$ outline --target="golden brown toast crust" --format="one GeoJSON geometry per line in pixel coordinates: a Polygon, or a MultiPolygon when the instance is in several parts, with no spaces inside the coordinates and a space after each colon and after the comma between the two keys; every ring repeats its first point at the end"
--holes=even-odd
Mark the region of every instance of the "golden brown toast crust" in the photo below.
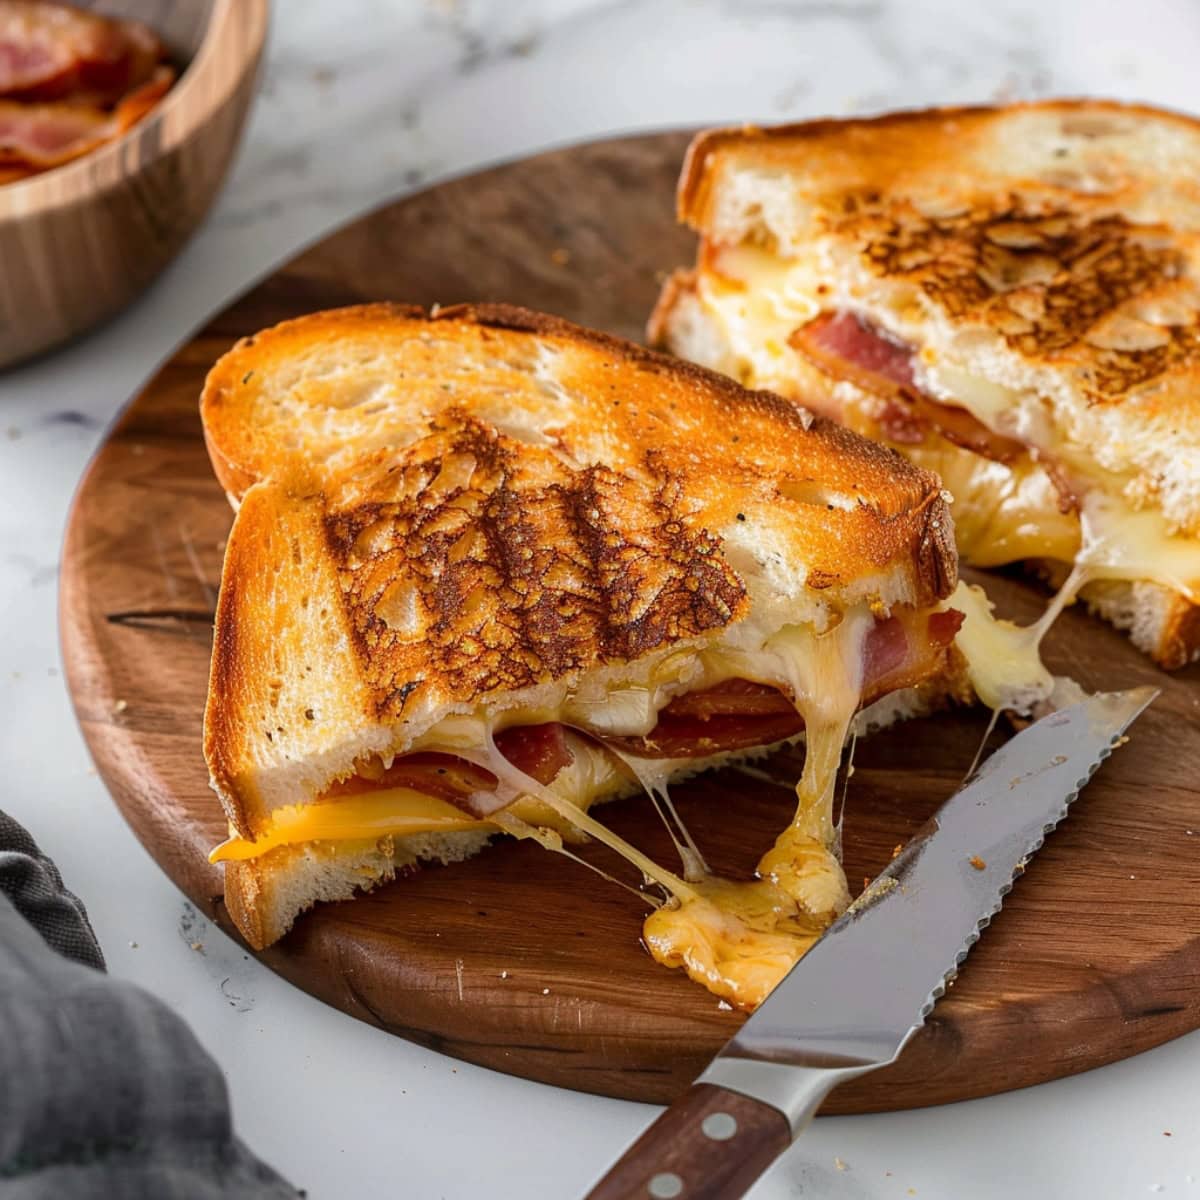
{"type": "Polygon", "coordinates": [[[351,620],[360,666],[373,696],[377,720],[397,719],[426,680],[436,680],[444,702],[468,702],[487,692],[513,691],[617,661],[631,661],[672,642],[693,638],[740,618],[748,607],[743,584],[721,557],[719,540],[692,520],[682,488],[654,454],[646,456],[647,479],[632,479],[599,464],[573,470],[547,449],[520,444],[459,409],[449,408],[439,418],[439,430],[397,454],[385,449],[361,465],[349,489],[335,487],[326,493],[325,533],[329,551],[338,568],[343,602],[351,620]]]}
{"type": "Polygon", "coordinates": [[[785,143],[843,139],[850,133],[859,140],[863,152],[878,152],[884,144],[880,135],[894,146],[895,158],[938,161],[943,146],[924,143],[923,133],[938,122],[984,121],[1015,112],[1061,112],[1068,116],[1083,111],[1142,116],[1175,122],[1190,129],[1197,128],[1197,119],[1188,114],[1142,104],[1085,97],[1063,97],[1051,99],[994,105],[955,105],[896,110],[861,118],[825,118],[769,126],[745,125],[704,130],[694,137],[688,148],[677,186],[676,202],[678,219],[700,232],[706,216],[711,165],[709,157],[726,149],[758,143],[765,147],[781,146],[783,155],[788,153],[785,143]],[[913,138],[907,141],[895,141],[895,132],[913,130],[913,138]]]}
{"type": "MultiPolygon", "coordinates": [[[[397,354],[444,330],[465,355],[491,354],[508,408],[526,410],[545,425],[546,456],[522,437],[520,448],[502,432],[495,446],[515,450],[511,461],[549,471],[550,458],[580,466],[602,461],[611,472],[642,484],[641,493],[598,472],[571,483],[576,498],[591,487],[621,488],[640,511],[656,493],[669,514],[673,489],[692,512],[692,529],[729,527],[745,505],[766,509],[770,519],[793,519],[794,551],[829,588],[884,569],[921,548],[929,569],[911,602],[932,603],[956,574],[953,544],[940,519],[946,513],[935,478],[890,451],[768,392],[751,392],[715,372],[543,314],[505,305],[461,305],[427,314],[416,308],[383,304],[335,310],[290,321],[238,343],[211,370],[200,402],[206,437],[220,481],[235,497],[244,491],[244,481],[265,478],[327,494],[333,509],[356,503],[353,479],[323,477],[301,450],[290,458],[257,426],[261,401],[244,382],[323,341],[370,336],[377,353],[397,354]],[[570,394],[559,417],[541,386],[528,383],[523,372],[505,372],[504,354],[519,360],[545,347],[560,357],[555,384],[570,394]]],[[[403,434],[411,447],[416,429],[437,424],[444,449],[449,449],[451,424],[495,414],[481,388],[452,401],[434,383],[414,377],[423,370],[432,382],[448,353],[435,345],[407,376],[414,413],[403,434]]],[[[391,440],[379,460],[380,469],[395,475],[410,449],[391,440]]],[[[669,518],[659,536],[674,536],[669,518]]],[[[546,478],[562,495],[563,480],[546,478]]],[[[311,407],[327,402],[322,392],[311,407]]]]}
{"type": "MultiPolygon", "coordinates": [[[[224,903],[235,925],[252,949],[260,950],[275,942],[289,929],[296,914],[296,904],[280,894],[290,881],[307,870],[312,875],[312,862],[326,859],[326,868],[336,871],[339,847],[331,843],[280,845],[258,858],[229,862],[224,865],[224,903]]],[[[356,892],[366,892],[396,877],[392,856],[392,838],[382,838],[376,851],[361,844],[341,850],[355,859],[353,866],[334,887],[334,894],[319,897],[346,899],[356,892]]]]}
{"type": "MultiPolygon", "coordinates": [[[[278,936],[275,930],[267,928],[261,902],[264,890],[263,863],[253,859],[225,864],[223,871],[224,887],[224,903],[235,925],[250,946],[256,950],[261,950],[278,936]]],[[[265,865],[268,872],[277,865],[275,860],[265,865]]]]}
{"type": "Polygon", "coordinates": [[[1183,597],[1175,597],[1153,656],[1165,670],[1179,670],[1195,661],[1200,654],[1200,606],[1188,603],[1183,597]]]}
{"type": "MultiPolygon", "coordinates": [[[[1200,123],[1189,117],[1144,106],[1092,100],[1058,100],[996,107],[942,108],[851,120],[827,120],[770,128],[716,130],[700,134],[689,148],[678,190],[679,219],[710,235],[714,190],[725,164],[802,167],[813,232],[859,248],[862,264],[888,283],[907,283],[935,302],[952,322],[996,331],[1027,362],[1054,365],[1068,372],[1091,402],[1116,403],[1136,391],[1146,412],[1157,409],[1150,387],[1162,388],[1162,405],[1199,412],[1200,376],[1200,233],[1168,219],[1176,200],[1152,192],[1152,183],[1114,147],[1102,160],[1072,163],[1064,146],[1062,165],[1023,175],[1002,142],[1004,126],[1026,114],[1060,114],[1062,127],[1085,140],[1106,135],[1105,121],[1118,125],[1144,118],[1194,134],[1200,152],[1200,123]],[[1179,320],[1144,316],[1179,311],[1179,320]]],[[[1199,194],[1183,172],[1178,184],[1179,212],[1194,205],[1199,194]]]]}

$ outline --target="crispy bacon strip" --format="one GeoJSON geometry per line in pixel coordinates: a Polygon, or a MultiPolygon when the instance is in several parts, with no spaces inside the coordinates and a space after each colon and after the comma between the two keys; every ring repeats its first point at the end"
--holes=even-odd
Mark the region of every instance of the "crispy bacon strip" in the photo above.
{"type": "Polygon", "coordinates": [[[174,82],[175,71],[164,62],[164,46],[148,28],[136,22],[115,20],[47,0],[0,0],[0,184],[14,182],[69,162],[118,137],[149,112],[174,82]]]}
{"type": "MultiPolygon", "coordinates": [[[[604,738],[605,743],[640,757],[699,757],[781,741],[801,733],[805,724],[789,698],[772,686],[735,679],[710,689],[676,698],[660,712],[656,728],[642,738],[604,738]]],[[[863,653],[863,704],[932,675],[943,661],[964,617],[955,610],[930,614],[900,613],[877,623],[867,637],[863,653]]]]}
{"type": "MultiPolygon", "coordinates": [[[[712,688],[678,697],[663,709],[653,732],[645,737],[595,737],[600,743],[645,758],[702,757],[781,741],[803,732],[804,723],[790,699],[773,686],[735,678],[712,688]]],[[[949,610],[930,614],[905,612],[877,622],[867,637],[863,653],[863,703],[928,677],[943,661],[964,617],[959,611],[949,610]]],[[[484,799],[497,785],[490,771],[447,754],[424,752],[397,758],[391,767],[366,778],[359,776],[334,784],[322,799],[404,786],[448,801],[478,817],[485,817],[496,808],[484,799]]],[[[548,784],[573,760],[560,723],[512,727],[495,736],[497,749],[516,767],[542,784],[548,784]]]]}
{"type": "Polygon", "coordinates": [[[556,722],[541,725],[512,727],[498,733],[494,739],[497,749],[514,766],[543,785],[551,783],[561,770],[573,762],[573,756],[565,741],[564,727],[556,722]]]}
{"type": "MultiPolygon", "coordinates": [[[[408,788],[452,803],[477,817],[485,817],[501,804],[489,801],[497,786],[497,779],[489,770],[450,754],[434,752],[420,752],[396,758],[390,767],[334,783],[321,797],[325,800],[377,790],[408,788]]],[[[573,759],[562,724],[548,723],[539,725],[512,727],[495,735],[495,746],[511,764],[543,785],[550,783],[573,759]]]]}
{"type": "Polygon", "coordinates": [[[48,169],[86,153],[113,136],[113,118],[95,109],[61,104],[30,105],[0,100],[0,164],[35,169],[48,169]]]}
{"type": "Polygon", "coordinates": [[[395,760],[391,767],[368,776],[358,775],[334,784],[323,794],[322,799],[333,799],[366,791],[385,790],[404,787],[453,803],[476,792],[493,789],[496,785],[495,777],[484,769],[448,754],[423,752],[404,756],[395,760]]]}
{"type": "Polygon", "coordinates": [[[1022,442],[994,433],[964,409],[940,403],[916,388],[912,348],[894,339],[857,314],[843,311],[823,313],[793,332],[789,343],[816,367],[832,377],[849,381],[885,401],[879,420],[883,434],[895,443],[920,444],[932,428],[955,444],[997,461],[1009,463],[1026,450],[1022,442]]]}
{"type": "Polygon", "coordinates": [[[70,98],[75,102],[107,107],[116,103],[125,94],[148,80],[165,55],[161,42],[149,28],[137,22],[116,20],[47,0],[0,0],[0,98],[44,102],[70,98]]]}
{"type": "Polygon", "coordinates": [[[44,171],[71,161],[118,137],[145,115],[171,86],[175,72],[164,66],[153,77],[123,99],[111,115],[95,108],[62,102],[51,104],[28,104],[0,100],[0,170],[14,170],[26,175],[44,171]]]}

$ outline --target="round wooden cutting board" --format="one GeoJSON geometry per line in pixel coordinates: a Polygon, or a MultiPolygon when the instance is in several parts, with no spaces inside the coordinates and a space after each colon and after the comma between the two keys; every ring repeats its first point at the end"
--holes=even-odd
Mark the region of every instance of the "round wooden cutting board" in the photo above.
{"type": "MultiPolygon", "coordinates": [[[[377,298],[430,304],[484,299],[517,302],[637,339],[665,272],[693,257],[694,239],[673,220],[673,188],[687,136],[667,133],[572,147],[450,182],[370,214],[311,248],[231,305],[177,352],[130,406],[87,472],[70,519],[62,570],[62,633],[71,694],[97,765],[130,824],[173,881],[229,931],[220,870],[208,865],[205,852],[225,835],[225,820],[208,784],[200,743],[215,595],[231,511],[209,468],[196,410],[206,368],[239,336],[305,311],[377,298]]],[[[1050,665],[1094,689],[1155,682],[1164,692],[1037,857],[948,995],[894,1066],[838,1090],[825,1110],[856,1113],[941,1103],[1028,1085],[1120,1059],[1200,1025],[1200,670],[1161,674],[1116,632],[1071,609],[1047,642],[1050,665]]],[[[681,975],[656,965],[638,943],[644,906],[635,898],[537,846],[508,842],[456,867],[427,869],[356,901],[314,910],[261,959],[289,980],[363,1020],[469,1061],[571,1088],[662,1103],[677,1095],[743,1020],[681,975]]],[[[982,711],[961,711],[910,723],[859,744],[845,823],[846,866],[855,891],[959,784],[986,725],[982,711]]],[[[747,872],[788,817],[788,788],[733,770],[698,778],[675,793],[701,845],[721,872],[747,872]]],[[[672,850],[649,805],[632,799],[604,810],[613,827],[666,862],[672,850]]],[[[1026,621],[1040,610],[1045,594],[1020,579],[996,576],[988,583],[1001,608],[1026,621]]],[[[778,778],[795,777],[795,753],[772,764],[778,778]]]]}

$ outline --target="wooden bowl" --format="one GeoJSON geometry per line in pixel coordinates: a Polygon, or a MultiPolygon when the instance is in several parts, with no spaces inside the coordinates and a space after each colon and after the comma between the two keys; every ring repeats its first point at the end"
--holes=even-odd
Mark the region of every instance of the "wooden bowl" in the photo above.
{"type": "Polygon", "coordinates": [[[268,25],[268,0],[98,0],[87,7],[145,21],[159,34],[182,69],[181,76],[157,107],[122,138],[62,167],[22,182],[0,186],[0,367],[5,367],[73,337],[124,308],[177,253],[207,212],[224,177],[249,108],[268,25]]]}

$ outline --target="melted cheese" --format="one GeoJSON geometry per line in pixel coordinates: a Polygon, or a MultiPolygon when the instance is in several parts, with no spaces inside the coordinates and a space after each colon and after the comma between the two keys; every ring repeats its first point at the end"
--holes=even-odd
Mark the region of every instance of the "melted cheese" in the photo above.
{"type": "MultiPolygon", "coordinates": [[[[863,645],[875,619],[865,603],[845,615],[833,628],[819,635],[805,625],[788,627],[760,640],[742,635],[742,647],[706,651],[700,670],[694,653],[686,656],[692,665],[676,675],[699,687],[740,674],[787,690],[805,721],[806,756],[793,819],[763,858],[755,881],[737,882],[713,877],[669,799],[666,780],[678,764],[620,756],[645,787],[668,807],[684,866],[684,878],[667,870],[593,818],[587,810],[598,797],[616,792],[627,780],[611,753],[568,731],[574,762],[545,787],[513,766],[494,746],[492,724],[482,715],[454,715],[421,740],[422,747],[449,751],[490,771],[499,780],[497,793],[509,802],[486,820],[475,820],[448,803],[400,787],[276,810],[270,827],[252,843],[233,836],[211,853],[211,861],[245,860],[284,844],[471,830],[503,832],[575,858],[563,843],[583,833],[611,849],[669,897],[645,920],[645,942],[658,962],[683,968],[691,978],[742,1007],[756,1006],[850,901],[837,853],[833,798],[843,744],[861,698],[863,645]]],[[[583,709],[574,698],[558,709],[537,711],[537,721],[577,717],[583,709]]],[[[622,731],[643,720],[639,697],[616,720],[622,731]]]]}
{"type": "Polygon", "coordinates": [[[1150,580],[1177,591],[1193,604],[1200,604],[1200,539],[1171,535],[1161,512],[1156,510],[1134,510],[1119,497],[1097,490],[1083,497],[1081,517],[1083,529],[1082,548],[1075,561],[1085,568],[1090,579],[1150,580]]]}
{"type": "Polygon", "coordinates": [[[962,559],[978,567],[994,567],[1033,558],[1072,562],[1079,550],[1081,542],[1080,520],[1074,512],[1063,513],[1059,507],[1059,496],[1047,472],[1027,454],[1008,464],[990,460],[936,437],[924,443],[903,446],[904,455],[919,466],[938,475],[953,498],[956,546],[962,559]]]}
{"type": "Polygon", "coordinates": [[[687,904],[661,908],[645,919],[644,940],[654,958],[665,966],[682,968],[694,980],[743,1009],[754,1009],[821,935],[829,922],[809,914],[783,889],[767,881],[741,883],[710,877],[698,885],[696,898],[687,904]]]}
{"type": "Polygon", "coordinates": [[[845,616],[839,626],[819,637],[800,627],[788,627],[767,641],[761,666],[786,685],[805,723],[806,756],[793,820],[759,862],[756,882],[737,882],[709,877],[698,884],[691,899],[680,897],[649,916],[644,927],[644,939],[653,956],[665,965],[682,967],[692,979],[743,1008],[756,1008],[850,901],[845,876],[836,853],[833,799],[843,746],[861,698],[863,645],[874,619],[865,605],[845,616]]]}
{"type": "MultiPolygon", "coordinates": [[[[420,834],[471,831],[497,832],[500,826],[494,816],[488,820],[478,820],[448,802],[408,788],[391,788],[276,809],[267,828],[253,841],[244,839],[231,830],[230,837],[209,854],[210,863],[254,858],[279,846],[318,841],[411,836],[420,834]]],[[[584,811],[600,798],[621,790],[627,781],[609,755],[595,744],[566,731],[572,762],[561,770],[550,787],[557,794],[584,811]]],[[[552,828],[560,840],[578,841],[583,839],[577,821],[531,796],[520,796],[508,807],[514,817],[529,825],[552,828]]]]}
{"type": "Polygon", "coordinates": [[[697,276],[697,292],[702,302],[720,326],[730,351],[737,359],[750,386],[773,389],[787,393],[794,381],[796,355],[787,342],[794,329],[819,315],[826,303],[816,300],[820,283],[816,270],[806,260],[785,261],[763,248],[746,245],[721,249],[716,270],[701,270],[697,276]]]}
{"type": "Polygon", "coordinates": [[[643,759],[614,749],[609,752],[615,754],[635,776],[655,807],[674,844],[681,861],[684,879],[695,883],[704,879],[709,875],[709,868],[700,850],[670,797],[668,785],[671,777],[678,768],[678,762],[668,759],[643,759]]]}
{"type": "Polygon", "coordinates": [[[270,826],[253,841],[248,841],[234,833],[208,855],[211,863],[255,858],[279,846],[315,841],[363,839],[496,828],[471,817],[447,802],[407,788],[395,788],[341,798],[331,802],[280,807],[273,812],[270,826]]]}
{"type": "MultiPolygon", "coordinates": [[[[926,351],[917,356],[921,388],[943,403],[960,405],[994,433],[1018,438],[1063,466],[1082,491],[1081,514],[1061,513],[1050,477],[1032,458],[1023,457],[1010,466],[995,463],[939,439],[900,448],[909,458],[939,474],[954,497],[953,510],[960,553],[977,566],[994,566],[1036,557],[1087,566],[1087,578],[1156,582],[1200,604],[1200,539],[1174,533],[1159,510],[1133,507],[1123,495],[1128,479],[1102,469],[1057,434],[1048,414],[1024,403],[1022,394],[964,371],[926,351]]],[[[784,260],[764,248],[745,246],[722,248],[713,260],[715,269],[701,270],[696,281],[699,298],[719,326],[749,385],[794,391],[798,361],[787,340],[795,329],[838,301],[819,292],[814,260],[784,260]]],[[[847,413],[847,424],[870,422],[870,413],[847,413]]]]}
{"type": "Polygon", "coordinates": [[[1043,623],[1022,627],[993,615],[993,606],[983,589],[960,582],[947,604],[964,613],[964,620],[956,638],[956,644],[964,655],[972,688],[983,703],[994,710],[1009,709],[1027,713],[1038,702],[1050,695],[1055,681],[1040,659],[1040,642],[1046,627],[1043,623]]]}

